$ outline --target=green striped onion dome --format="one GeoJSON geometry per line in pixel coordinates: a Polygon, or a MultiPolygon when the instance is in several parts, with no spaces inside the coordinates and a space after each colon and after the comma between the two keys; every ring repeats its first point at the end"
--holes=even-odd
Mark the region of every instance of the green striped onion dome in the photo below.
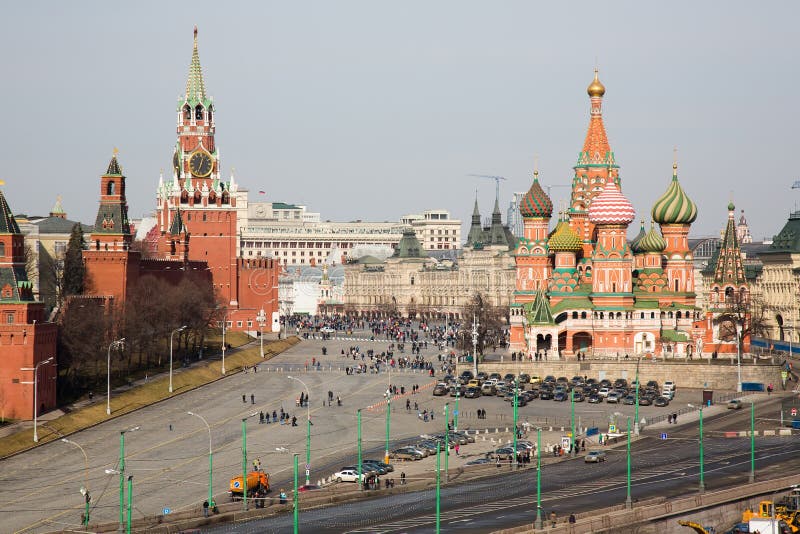
{"type": "Polygon", "coordinates": [[[666,192],[657,200],[652,209],[652,216],[654,221],[660,224],[689,224],[695,221],[697,216],[697,206],[686,194],[680,185],[677,178],[677,164],[673,164],[673,178],[666,192]]]}
{"type": "Polygon", "coordinates": [[[551,217],[553,209],[552,201],[544,191],[538,181],[538,171],[534,171],[534,181],[528,192],[524,196],[521,200],[519,210],[522,216],[526,218],[531,217],[551,217]]]}
{"type": "Polygon", "coordinates": [[[651,223],[651,229],[642,239],[639,243],[639,247],[643,253],[661,253],[666,247],[666,243],[660,232],[655,227],[655,223],[651,223]]]}
{"type": "Polygon", "coordinates": [[[634,254],[643,252],[639,245],[642,239],[645,237],[646,233],[644,223],[644,219],[641,222],[640,230],[636,237],[631,241],[630,246],[631,249],[634,254]]]}
{"type": "Polygon", "coordinates": [[[583,247],[579,237],[570,226],[568,222],[564,220],[560,220],[550,237],[548,241],[548,247],[550,251],[559,252],[577,252],[583,247]]]}

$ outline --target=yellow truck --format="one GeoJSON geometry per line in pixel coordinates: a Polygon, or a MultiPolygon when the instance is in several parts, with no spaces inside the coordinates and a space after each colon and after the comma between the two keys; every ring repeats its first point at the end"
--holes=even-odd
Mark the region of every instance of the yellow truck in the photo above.
{"type": "MultiPolygon", "coordinates": [[[[264,501],[264,497],[270,492],[269,477],[268,473],[260,471],[252,471],[247,474],[247,498],[255,500],[257,506],[263,507],[264,501]]],[[[229,490],[232,501],[241,500],[244,496],[244,487],[243,478],[240,474],[230,480],[229,490]]]]}

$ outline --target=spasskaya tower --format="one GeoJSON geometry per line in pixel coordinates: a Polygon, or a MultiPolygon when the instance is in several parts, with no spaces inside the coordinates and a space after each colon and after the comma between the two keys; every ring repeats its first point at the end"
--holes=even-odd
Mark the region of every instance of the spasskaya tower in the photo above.
{"type": "Polygon", "coordinates": [[[195,26],[193,48],[184,96],[177,103],[177,137],[172,159],[172,178],[164,181],[163,173],[159,180],[157,195],[158,207],[158,222],[160,234],[158,253],[161,258],[179,259],[188,252],[188,260],[207,261],[220,305],[238,307],[239,303],[237,276],[237,228],[236,197],[237,187],[232,174],[227,181],[221,177],[220,154],[215,141],[215,103],[207,94],[198,53],[198,32],[195,26]]]}

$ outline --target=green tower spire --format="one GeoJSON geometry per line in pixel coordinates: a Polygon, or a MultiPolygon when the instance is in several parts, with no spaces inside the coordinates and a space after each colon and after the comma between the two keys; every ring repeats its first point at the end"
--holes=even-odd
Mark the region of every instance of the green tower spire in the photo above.
{"type": "Polygon", "coordinates": [[[194,28],[194,40],[192,56],[186,85],[185,102],[192,106],[200,104],[206,107],[210,104],[210,100],[206,94],[202,70],[200,63],[198,49],[198,38],[197,40],[198,30],[196,25],[194,28]]]}

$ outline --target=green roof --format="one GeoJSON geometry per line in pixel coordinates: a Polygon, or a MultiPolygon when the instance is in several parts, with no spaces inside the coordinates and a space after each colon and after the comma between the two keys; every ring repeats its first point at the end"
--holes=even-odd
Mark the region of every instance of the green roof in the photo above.
{"type": "Polygon", "coordinates": [[[664,329],[661,333],[661,338],[667,341],[678,342],[682,342],[687,341],[691,338],[688,333],[682,331],[671,329],[664,329]]]}
{"type": "Polygon", "coordinates": [[[273,202],[272,205],[272,209],[284,209],[282,210],[291,209],[300,209],[298,206],[291,204],[280,202],[273,202]]]}
{"type": "Polygon", "coordinates": [[[199,57],[197,35],[197,29],[195,26],[194,31],[194,40],[193,49],[186,86],[186,91],[184,101],[179,104],[186,103],[193,107],[201,103],[205,107],[210,107],[211,101],[207,96],[201,67],[199,57]]]}
{"type": "Polygon", "coordinates": [[[403,234],[392,256],[393,258],[408,259],[421,259],[428,258],[428,254],[424,250],[419,242],[413,229],[408,228],[403,231],[403,234]]]}
{"type": "Polygon", "coordinates": [[[553,325],[554,323],[553,315],[548,301],[543,291],[539,290],[536,294],[535,300],[525,306],[526,316],[529,325],[553,325]]]}
{"type": "Polygon", "coordinates": [[[800,210],[792,213],[784,226],[778,234],[774,236],[772,243],[766,251],[762,252],[763,254],[776,253],[800,253],[800,210]]]}
{"type": "Polygon", "coordinates": [[[105,175],[117,176],[121,176],[122,172],[117,159],[116,152],[115,152],[110,161],[106,171],[105,175]]]}
{"type": "Polygon", "coordinates": [[[572,309],[578,310],[579,309],[594,309],[594,306],[590,299],[586,297],[580,297],[575,299],[567,298],[563,299],[555,305],[551,307],[551,312],[555,315],[565,310],[572,309]]]}

